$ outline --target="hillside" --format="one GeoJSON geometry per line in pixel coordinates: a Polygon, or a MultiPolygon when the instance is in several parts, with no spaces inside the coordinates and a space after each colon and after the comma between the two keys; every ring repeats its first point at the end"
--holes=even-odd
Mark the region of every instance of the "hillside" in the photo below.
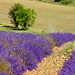
{"type": "MultiPolygon", "coordinates": [[[[8,13],[10,9],[13,5],[14,3],[18,3],[22,4],[25,8],[31,8],[35,10],[37,14],[37,18],[33,27],[32,27],[26,32],[32,32],[36,33],[36,32],[40,33],[42,31],[49,32],[47,33],[52,32],[59,32],[57,31],[62,32],[62,31],[69,32],[70,32],[75,34],[75,7],[67,6],[63,6],[51,4],[44,3],[40,2],[25,0],[11,0],[13,1],[8,0],[2,1],[4,0],[0,0],[0,23],[4,25],[11,25],[10,20],[8,13]]],[[[10,28],[11,29],[9,29],[5,27],[0,26],[0,30],[10,31],[14,31],[14,30],[10,28]]],[[[17,30],[16,30],[16,32],[22,32],[17,30]]]]}

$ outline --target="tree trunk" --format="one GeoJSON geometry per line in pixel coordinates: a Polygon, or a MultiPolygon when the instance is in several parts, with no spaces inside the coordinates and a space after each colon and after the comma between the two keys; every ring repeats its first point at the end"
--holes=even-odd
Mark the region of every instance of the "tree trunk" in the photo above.
{"type": "Polygon", "coordinates": [[[14,18],[14,22],[17,29],[19,24],[16,20],[16,18],[14,18]]]}
{"type": "Polygon", "coordinates": [[[24,23],[24,27],[26,27],[26,23],[24,23]]]}
{"type": "Polygon", "coordinates": [[[18,28],[18,23],[16,23],[16,28],[18,28]]]}

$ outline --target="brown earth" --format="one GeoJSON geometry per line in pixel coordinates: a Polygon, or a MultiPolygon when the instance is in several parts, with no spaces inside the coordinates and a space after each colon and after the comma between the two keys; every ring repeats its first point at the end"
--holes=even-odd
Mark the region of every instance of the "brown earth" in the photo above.
{"type": "Polygon", "coordinates": [[[53,52],[51,55],[44,58],[43,61],[42,61],[38,63],[38,67],[34,70],[30,71],[26,70],[28,71],[22,75],[57,75],[57,74],[60,69],[60,67],[62,67],[65,60],[65,59],[69,58],[69,56],[72,52],[72,50],[75,50],[75,43],[69,42],[67,43],[66,43],[60,47],[54,47],[53,52]],[[70,52],[68,54],[66,53],[64,49],[65,49],[69,48],[67,47],[68,45],[72,45],[72,49],[70,49],[70,47],[67,52],[70,52]]]}

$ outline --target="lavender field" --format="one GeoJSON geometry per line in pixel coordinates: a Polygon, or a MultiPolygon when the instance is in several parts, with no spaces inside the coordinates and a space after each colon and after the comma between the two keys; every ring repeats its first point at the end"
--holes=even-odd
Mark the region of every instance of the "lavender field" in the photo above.
{"type": "MultiPolygon", "coordinates": [[[[24,33],[14,33],[10,32],[0,31],[0,75],[21,75],[28,70],[32,70],[37,68],[37,64],[41,61],[42,61],[44,57],[49,56],[50,56],[51,52],[52,54],[53,47],[58,46],[58,47],[65,43],[69,41],[74,41],[75,39],[75,35],[71,33],[53,33],[44,35],[40,34],[24,33]]],[[[66,75],[67,72],[71,74],[68,75],[74,75],[75,73],[75,68],[74,70],[75,64],[75,52],[73,51],[72,55],[70,57],[66,63],[65,61],[65,64],[62,69],[61,68],[58,75],[66,75]]]]}
{"type": "Polygon", "coordinates": [[[64,65],[60,70],[58,74],[59,75],[75,75],[75,49],[73,52],[72,50],[72,55],[70,55],[70,57],[66,62],[65,60],[64,65]]]}

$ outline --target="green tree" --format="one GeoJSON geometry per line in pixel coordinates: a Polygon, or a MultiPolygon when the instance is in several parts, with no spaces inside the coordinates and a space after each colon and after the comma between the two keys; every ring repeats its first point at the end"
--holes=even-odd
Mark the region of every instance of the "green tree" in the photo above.
{"type": "Polygon", "coordinates": [[[14,23],[16,26],[17,28],[19,24],[21,26],[23,27],[21,28],[27,30],[29,26],[32,26],[33,25],[36,18],[36,13],[33,9],[27,8],[29,9],[24,9],[24,7],[23,6],[19,4],[15,4],[10,11],[9,14],[11,16],[12,20],[11,19],[12,23],[14,23]]]}
{"type": "Polygon", "coordinates": [[[25,9],[19,10],[15,12],[16,19],[17,23],[18,21],[19,23],[22,27],[22,29],[26,29],[24,30],[28,29],[28,26],[32,26],[33,25],[36,18],[36,14],[34,10],[29,8],[30,9],[25,9]]]}
{"type": "Polygon", "coordinates": [[[9,15],[11,19],[12,20],[10,20],[13,25],[14,23],[17,28],[19,24],[19,23],[20,22],[16,21],[15,11],[16,13],[16,11],[24,9],[24,7],[18,3],[17,4],[13,4],[15,5],[10,9],[9,15]]]}
{"type": "Polygon", "coordinates": [[[73,0],[55,0],[55,2],[61,2],[61,4],[66,5],[67,5],[73,2],[73,0]]]}

